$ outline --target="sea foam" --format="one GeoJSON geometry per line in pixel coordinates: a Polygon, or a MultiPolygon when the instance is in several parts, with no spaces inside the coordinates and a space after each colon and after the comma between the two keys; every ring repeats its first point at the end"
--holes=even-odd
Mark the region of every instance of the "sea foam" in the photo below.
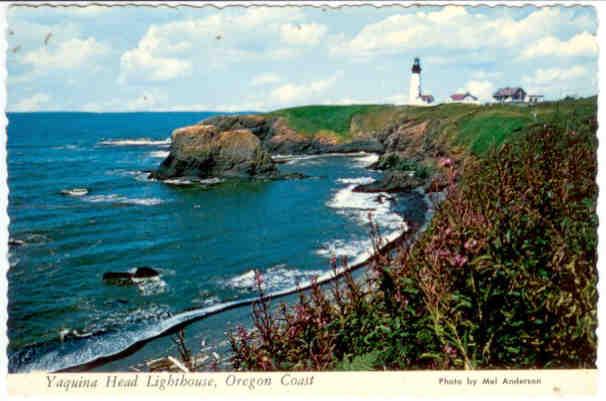
{"type": "Polygon", "coordinates": [[[171,152],[167,151],[153,151],[149,153],[148,152],[148,156],[152,158],[166,158],[169,154],[171,152]]]}
{"type": "Polygon", "coordinates": [[[164,202],[162,199],[156,198],[130,198],[114,194],[107,195],[101,195],[87,196],[83,197],[83,200],[94,203],[101,203],[105,202],[121,204],[139,205],[146,206],[151,206],[158,205],[164,202]]]}
{"type": "Polygon", "coordinates": [[[168,138],[163,140],[156,140],[149,138],[135,138],[133,139],[117,139],[103,140],[98,143],[102,145],[117,146],[163,146],[170,145],[172,139],[168,138]]]}
{"type": "MultiPolygon", "coordinates": [[[[324,273],[322,270],[299,270],[290,268],[284,264],[280,264],[271,267],[265,271],[260,271],[263,278],[263,288],[268,291],[275,291],[296,286],[324,273]]],[[[255,270],[251,269],[224,282],[227,287],[237,289],[256,290],[255,277],[255,270]]]]}

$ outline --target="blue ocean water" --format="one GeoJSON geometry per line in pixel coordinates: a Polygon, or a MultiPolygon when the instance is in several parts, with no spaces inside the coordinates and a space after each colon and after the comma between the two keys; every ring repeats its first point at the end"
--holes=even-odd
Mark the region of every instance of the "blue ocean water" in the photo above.
{"type": "Polygon", "coordinates": [[[8,325],[10,371],[63,369],[119,350],[170,321],[170,317],[183,311],[212,306],[254,295],[252,268],[263,271],[269,291],[287,288],[329,271],[329,260],[332,255],[346,255],[352,260],[364,258],[370,248],[368,212],[386,235],[395,235],[403,228],[403,219],[394,209],[417,206],[418,202],[379,201],[376,194],[360,194],[350,191],[358,183],[376,179],[379,173],[366,168],[377,156],[364,154],[294,157],[278,167],[285,172],[301,172],[311,177],[301,180],[226,182],[210,186],[180,186],[147,179],[146,171],[156,168],[168,152],[170,132],[175,128],[200,121],[213,113],[9,113],[8,152],[10,238],[24,243],[10,249],[8,325]],[[160,278],[130,288],[107,285],[101,281],[104,271],[128,271],[144,265],[160,270],[160,278]],[[67,195],[60,191],[86,187],[88,193],[67,195]]]}

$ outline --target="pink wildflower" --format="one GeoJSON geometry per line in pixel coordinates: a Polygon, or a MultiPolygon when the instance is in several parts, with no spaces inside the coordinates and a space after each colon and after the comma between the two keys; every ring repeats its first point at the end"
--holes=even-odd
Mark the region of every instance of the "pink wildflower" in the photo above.
{"type": "Polygon", "coordinates": [[[452,265],[456,267],[460,267],[464,266],[467,262],[468,261],[467,257],[460,255],[459,256],[458,254],[453,257],[452,257],[450,261],[452,265]]]}
{"type": "Polygon", "coordinates": [[[474,250],[478,243],[475,239],[471,238],[465,242],[464,247],[467,250],[474,250]]]}
{"type": "Polygon", "coordinates": [[[446,158],[440,158],[439,162],[439,166],[442,167],[449,167],[453,165],[453,160],[450,158],[446,158]]]}

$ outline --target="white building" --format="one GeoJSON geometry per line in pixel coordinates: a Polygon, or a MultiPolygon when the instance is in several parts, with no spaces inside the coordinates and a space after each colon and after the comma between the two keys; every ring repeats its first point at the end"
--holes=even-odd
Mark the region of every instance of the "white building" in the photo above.
{"type": "Polygon", "coordinates": [[[527,97],[527,102],[530,103],[539,103],[543,102],[544,98],[544,96],[543,95],[533,94],[529,94],[527,97]]]}
{"type": "Polygon", "coordinates": [[[421,81],[421,69],[420,62],[419,58],[415,58],[413,64],[411,71],[410,85],[409,90],[409,105],[429,105],[433,103],[434,99],[432,95],[428,94],[423,94],[422,90],[421,81]]]}
{"type": "Polygon", "coordinates": [[[468,92],[464,93],[457,93],[450,95],[448,99],[447,100],[448,103],[457,103],[474,104],[478,104],[480,103],[477,97],[468,92]]]}
{"type": "Polygon", "coordinates": [[[496,102],[501,103],[522,103],[526,101],[527,93],[520,87],[504,87],[506,88],[501,88],[492,95],[496,102]]]}

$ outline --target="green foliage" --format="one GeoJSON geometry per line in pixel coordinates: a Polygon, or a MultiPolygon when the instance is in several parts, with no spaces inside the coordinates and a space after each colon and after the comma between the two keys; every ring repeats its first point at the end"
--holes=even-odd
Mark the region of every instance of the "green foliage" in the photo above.
{"type": "Polygon", "coordinates": [[[391,153],[382,156],[376,164],[377,169],[408,172],[410,171],[414,172],[415,176],[421,179],[427,179],[431,174],[433,170],[424,164],[414,160],[404,158],[395,153],[391,153]]]}
{"type": "Polygon", "coordinates": [[[342,371],[368,371],[373,370],[377,368],[379,353],[376,351],[354,356],[351,360],[347,357],[340,362],[336,365],[335,370],[342,371]]]}

